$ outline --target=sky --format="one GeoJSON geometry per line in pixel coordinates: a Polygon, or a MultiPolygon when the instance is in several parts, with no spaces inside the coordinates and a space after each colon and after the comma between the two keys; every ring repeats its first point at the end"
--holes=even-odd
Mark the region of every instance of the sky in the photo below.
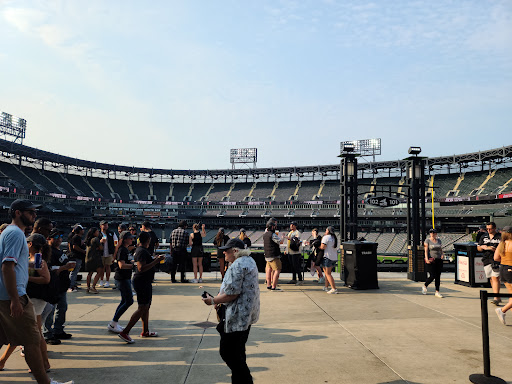
{"type": "Polygon", "coordinates": [[[510,137],[512,114],[512,0],[362,0],[354,1],[318,0],[132,1],[0,0],[0,110],[27,119],[26,145],[76,158],[122,165],[171,169],[230,169],[229,150],[233,148],[258,148],[258,167],[276,167],[336,164],[340,141],[382,138],[382,153],[376,160],[404,159],[410,146],[422,146],[422,155],[432,157],[486,150],[512,144],[510,137]]]}

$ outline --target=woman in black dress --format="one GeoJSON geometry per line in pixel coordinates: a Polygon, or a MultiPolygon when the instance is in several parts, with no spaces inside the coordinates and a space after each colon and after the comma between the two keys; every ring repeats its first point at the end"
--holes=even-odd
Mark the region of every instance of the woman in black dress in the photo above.
{"type": "Polygon", "coordinates": [[[193,266],[194,278],[192,281],[194,283],[202,283],[203,267],[203,249],[202,240],[206,235],[205,228],[205,224],[202,224],[200,232],[199,228],[199,224],[195,223],[193,226],[193,233],[190,234],[189,240],[189,244],[191,247],[191,254],[193,266]],[[199,270],[199,279],[197,279],[198,268],[199,270]]]}
{"type": "Polygon", "coordinates": [[[103,245],[100,241],[100,232],[98,228],[92,226],[87,233],[85,242],[86,246],[85,271],[88,272],[87,279],[87,293],[99,294],[95,287],[104,270],[102,259],[103,253],[103,245]],[[91,286],[91,280],[94,272],[97,272],[92,283],[92,289],[91,286]]]}

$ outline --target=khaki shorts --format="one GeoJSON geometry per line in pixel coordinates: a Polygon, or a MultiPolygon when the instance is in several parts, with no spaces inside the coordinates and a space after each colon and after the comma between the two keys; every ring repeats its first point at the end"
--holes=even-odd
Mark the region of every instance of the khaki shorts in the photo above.
{"type": "Polygon", "coordinates": [[[113,256],[110,256],[106,257],[102,257],[103,266],[110,266],[113,262],[113,256]]]}
{"type": "Polygon", "coordinates": [[[487,278],[494,277],[500,277],[500,273],[498,269],[498,271],[494,271],[492,268],[492,264],[488,264],[490,265],[484,265],[484,270],[487,278]]]}
{"type": "Polygon", "coordinates": [[[21,345],[39,345],[41,336],[37,324],[35,312],[33,305],[27,295],[19,297],[24,310],[22,316],[18,318],[11,317],[10,300],[0,300],[0,341],[2,344],[21,345]]]}
{"type": "Polygon", "coordinates": [[[267,267],[272,269],[274,271],[278,271],[282,269],[282,263],[280,259],[278,258],[276,258],[271,261],[267,261],[267,267]]]}

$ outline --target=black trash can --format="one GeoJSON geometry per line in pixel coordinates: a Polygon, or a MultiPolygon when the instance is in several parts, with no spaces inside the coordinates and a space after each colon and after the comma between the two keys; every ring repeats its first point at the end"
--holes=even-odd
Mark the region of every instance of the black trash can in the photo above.
{"type": "Polygon", "coordinates": [[[455,273],[455,283],[461,285],[472,287],[490,287],[489,279],[486,277],[482,260],[482,253],[477,251],[477,244],[472,242],[465,243],[454,243],[455,259],[455,264],[456,268],[455,273]]]}
{"type": "Polygon", "coordinates": [[[348,241],[343,243],[342,244],[342,256],[344,271],[344,275],[345,285],[353,289],[379,289],[377,273],[377,243],[356,241],[348,241]]]}

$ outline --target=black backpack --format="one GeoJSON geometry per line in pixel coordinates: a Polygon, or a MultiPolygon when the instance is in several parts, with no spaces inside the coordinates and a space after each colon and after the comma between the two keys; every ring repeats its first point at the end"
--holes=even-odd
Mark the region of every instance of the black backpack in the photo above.
{"type": "Polygon", "coordinates": [[[300,249],[301,241],[297,236],[293,236],[290,240],[290,250],[295,251],[299,251],[300,249]]]}

